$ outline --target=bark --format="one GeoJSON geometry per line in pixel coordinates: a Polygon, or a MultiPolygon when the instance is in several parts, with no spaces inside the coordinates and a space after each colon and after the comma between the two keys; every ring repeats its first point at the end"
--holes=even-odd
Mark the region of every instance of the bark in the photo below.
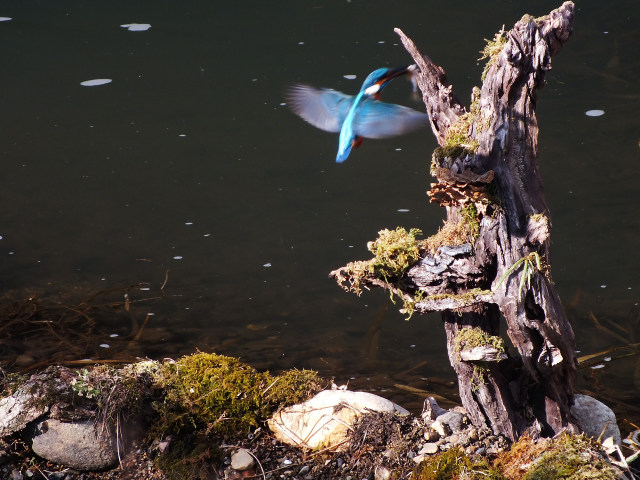
{"type": "MultiPolygon", "coordinates": [[[[387,288],[399,295],[418,312],[443,311],[450,361],[458,376],[461,399],[476,426],[486,425],[514,440],[526,433],[534,437],[552,435],[564,429],[575,431],[570,415],[576,371],[575,341],[573,333],[551,279],[549,251],[550,221],[538,164],[538,126],[535,109],[538,89],[543,85],[545,73],[551,68],[551,60],[572,33],[574,4],[566,1],[561,7],[540,18],[524,17],[498,39],[481,89],[474,93],[472,105],[467,111],[452,91],[443,69],[424,56],[403,32],[396,29],[405,47],[421,70],[418,80],[434,134],[442,148],[435,151],[432,171],[437,179],[429,193],[431,199],[446,208],[448,222],[459,223],[465,209],[472,204],[478,223],[477,236],[468,244],[439,246],[435,252],[422,251],[421,259],[395,279],[383,278],[371,273],[359,281],[361,285],[387,288]],[[508,359],[498,356],[474,360],[473,354],[461,356],[459,350],[462,329],[473,328],[490,336],[498,336],[501,315],[506,322],[508,336],[516,351],[508,359]],[[452,132],[462,133],[463,141],[451,148],[452,132]]],[[[349,276],[348,266],[331,273],[340,281],[349,276]]]]}

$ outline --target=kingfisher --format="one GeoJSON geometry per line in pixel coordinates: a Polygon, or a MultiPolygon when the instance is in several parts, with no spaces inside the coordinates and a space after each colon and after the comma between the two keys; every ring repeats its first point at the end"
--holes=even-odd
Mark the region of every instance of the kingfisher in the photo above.
{"type": "Polygon", "coordinates": [[[396,68],[378,68],[368,75],[356,96],[348,95],[332,89],[319,89],[308,85],[298,84],[291,86],[286,93],[288,103],[293,112],[315,127],[330,132],[340,132],[336,162],[341,163],[346,160],[352,149],[360,146],[364,138],[384,138],[400,135],[427,125],[428,115],[403,106],[380,101],[380,94],[387,84],[394,78],[404,74],[413,75],[418,68],[415,64],[396,68]]]}

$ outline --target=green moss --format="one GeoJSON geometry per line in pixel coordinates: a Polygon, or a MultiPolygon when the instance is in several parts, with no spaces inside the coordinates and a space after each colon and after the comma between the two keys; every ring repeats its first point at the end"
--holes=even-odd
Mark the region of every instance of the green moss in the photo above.
{"type": "Polygon", "coordinates": [[[477,480],[505,480],[505,477],[500,474],[497,470],[489,465],[486,460],[480,457],[470,457],[465,455],[463,450],[459,448],[454,448],[445,452],[430,457],[421,463],[413,472],[411,478],[418,480],[450,480],[454,479],[477,480]]]}
{"type": "Polygon", "coordinates": [[[184,357],[177,362],[164,364],[160,377],[161,386],[165,389],[164,402],[155,405],[161,417],[158,427],[161,431],[171,432],[190,431],[196,429],[205,429],[209,432],[224,434],[242,434],[257,426],[281,406],[296,403],[319,391],[321,382],[316,373],[308,370],[292,370],[278,376],[273,376],[266,372],[260,372],[234,358],[214,354],[199,353],[184,357]]]}
{"type": "Polygon", "coordinates": [[[10,372],[6,372],[4,369],[0,368],[0,394],[4,397],[12,395],[21,386],[30,378],[30,375],[24,373],[10,372]]]}
{"type": "Polygon", "coordinates": [[[437,233],[429,237],[422,242],[422,247],[433,255],[437,253],[438,249],[442,246],[453,246],[462,245],[466,243],[474,244],[479,234],[479,216],[475,204],[471,202],[461,208],[459,220],[457,222],[449,220],[445,221],[444,225],[439,229],[437,233]]]}
{"type": "Polygon", "coordinates": [[[476,117],[477,113],[466,113],[459,118],[456,123],[450,126],[446,133],[442,145],[436,148],[433,153],[430,171],[431,175],[435,176],[436,167],[451,168],[453,161],[457,158],[475,154],[479,147],[479,142],[470,136],[471,127],[476,117]]]}
{"type": "MultiPolygon", "coordinates": [[[[460,359],[460,352],[464,349],[471,349],[482,346],[489,346],[493,347],[501,353],[506,351],[503,339],[497,336],[490,335],[479,328],[463,328],[458,333],[454,339],[453,353],[460,359]]],[[[485,379],[486,367],[478,363],[474,363],[473,368],[473,373],[471,382],[475,390],[485,383],[485,379]]]]}
{"type": "Polygon", "coordinates": [[[549,220],[547,216],[543,213],[535,213],[537,214],[533,214],[529,215],[529,217],[533,222],[538,223],[544,222],[548,224],[549,220]]]}
{"type": "Polygon", "coordinates": [[[590,479],[601,480],[619,478],[617,471],[608,462],[605,455],[601,451],[601,445],[595,441],[583,435],[572,435],[565,433],[553,439],[541,439],[535,442],[525,435],[514,443],[509,451],[503,453],[496,459],[495,464],[508,479],[529,480],[585,480],[590,479]]]}
{"type": "Polygon", "coordinates": [[[553,440],[549,449],[536,460],[532,464],[528,472],[524,475],[523,480],[554,480],[559,479],[582,480],[590,479],[595,480],[608,480],[617,477],[616,472],[603,458],[597,454],[599,448],[596,442],[583,435],[571,435],[565,434],[553,440]]]}
{"type": "Polygon", "coordinates": [[[422,234],[421,230],[413,228],[408,231],[402,227],[398,227],[394,230],[382,229],[379,233],[379,237],[374,241],[368,243],[367,247],[375,256],[369,267],[369,271],[379,275],[385,279],[399,277],[412,265],[419,260],[420,245],[416,238],[417,236],[422,234]]]}
{"type": "Polygon", "coordinates": [[[482,55],[478,60],[489,59],[485,65],[481,78],[483,82],[489,70],[496,62],[499,56],[507,42],[507,34],[503,25],[502,29],[494,35],[493,40],[485,39],[486,43],[484,49],[480,52],[482,55]]]}
{"type": "Polygon", "coordinates": [[[503,353],[506,351],[503,339],[497,336],[492,336],[478,328],[464,328],[459,331],[454,339],[454,353],[459,356],[460,352],[464,349],[470,349],[482,346],[492,346],[500,352],[503,353]]]}
{"type": "Polygon", "coordinates": [[[447,293],[430,295],[422,299],[425,300],[439,300],[452,299],[461,303],[464,304],[469,302],[473,303],[479,295],[489,295],[493,293],[489,290],[484,290],[479,288],[475,288],[461,293],[451,294],[447,293]]]}

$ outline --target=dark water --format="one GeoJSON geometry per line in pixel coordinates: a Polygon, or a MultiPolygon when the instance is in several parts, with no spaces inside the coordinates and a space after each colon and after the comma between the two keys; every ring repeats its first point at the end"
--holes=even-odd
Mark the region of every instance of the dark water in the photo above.
{"type": "MultiPolygon", "coordinates": [[[[428,164],[436,141],[428,130],[390,140],[368,141],[341,166],[334,163],[338,137],[315,129],[287,111],[282,93],[287,84],[300,81],[353,93],[373,68],[406,64],[411,61],[392,30],[398,25],[446,71],[460,98],[467,99],[480,78],[479,51],[503,24],[510,26],[525,13],[543,15],[560,3],[503,1],[461,2],[404,1],[393,4],[360,0],[327,2],[55,1],[4,0],[0,6],[0,38],[2,69],[0,76],[0,199],[0,290],[8,293],[93,291],[146,281],[150,291],[132,292],[134,300],[157,296],[169,270],[164,298],[136,303],[126,321],[109,319],[98,329],[105,338],[86,338],[87,349],[106,359],[117,354],[174,356],[198,349],[238,356],[261,368],[312,368],[358,388],[377,390],[416,409],[422,400],[397,384],[451,395],[454,378],[446,360],[443,331],[438,315],[404,319],[383,292],[366,293],[360,298],[340,291],[327,273],[351,260],[370,258],[365,246],[381,228],[418,227],[430,235],[441,223],[443,211],[427,202],[428,164]],[[148,312],[154,313],[137,342],[130,339],[148,312]],[[122,24],[151,23],[149,31],[128,31],[122,24]],[[83,87],[81,81],[112,78],[108,85],[83,87]]],[[[582,355],[640,340],[639,305],[640,164],[639,93],[640,3],[623,1],[579,1],[574,36],[560,53],[539,96],[540,162],[553,219],[553,276],[573,322],[582,355]],[[585,116],[592,108],[606,111],[602,117],[585,116]],[[610,330],[596,329],[593,317],[610,330]]],[[[608,399],[625,416],[640,395],[635,356],[616,358],[633,350],[614,352],[601,369],[582,369],[582,387],[608,399]]],[[[408,83],[395,81],[385,99],[420,108],[409,96],[408,83]]]]}

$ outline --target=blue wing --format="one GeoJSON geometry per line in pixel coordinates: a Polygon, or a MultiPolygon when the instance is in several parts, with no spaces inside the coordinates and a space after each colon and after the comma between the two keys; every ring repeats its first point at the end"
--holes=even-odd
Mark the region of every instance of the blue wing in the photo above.
{"type": "Polygon", "coordinates": [[[339,132],[355,97],[330,89],[319,89],[306,85],[298,84],[290,87],[286,92],[285,96],[291,110],[312,125],[320,129],[331,132],[339,132]]]}
{"type": "Polygon", "coordinates": [[[428,124],[428,115],[417,111],[407,107],[383,102],[372,99],[367,99],[358,110],[353,123],[353,130],[357,136],[376,139],[400,135],[417,129],[428,124]]]}

